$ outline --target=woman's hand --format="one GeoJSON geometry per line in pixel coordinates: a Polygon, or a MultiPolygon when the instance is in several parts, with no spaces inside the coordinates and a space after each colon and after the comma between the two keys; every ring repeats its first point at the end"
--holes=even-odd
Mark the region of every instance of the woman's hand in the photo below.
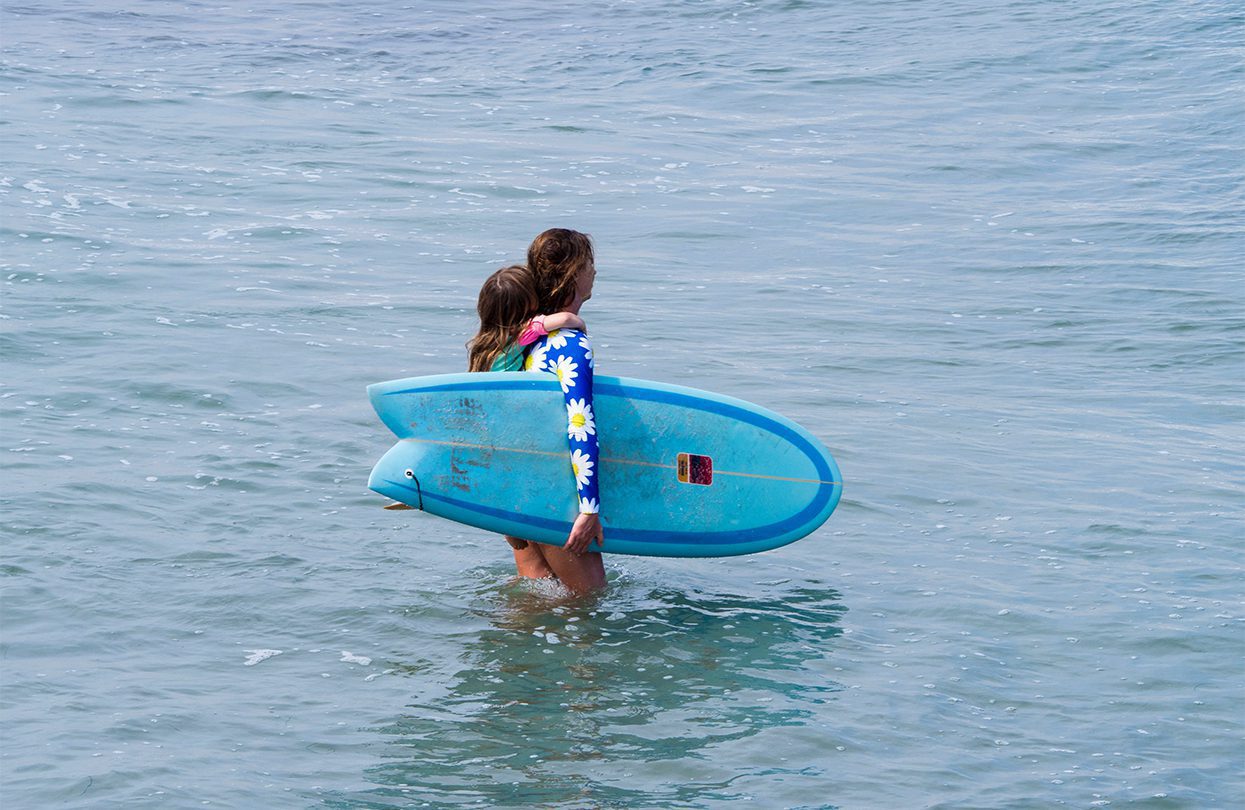
{"type": "Polygon", "coordinates": [[[576,554],[581,554],[587,551],[590,544],[595,541],[601,545],[604,544],[602,525],[598,514],[580,514],[573,526],[569,537],[563,549],[576,554]]]}

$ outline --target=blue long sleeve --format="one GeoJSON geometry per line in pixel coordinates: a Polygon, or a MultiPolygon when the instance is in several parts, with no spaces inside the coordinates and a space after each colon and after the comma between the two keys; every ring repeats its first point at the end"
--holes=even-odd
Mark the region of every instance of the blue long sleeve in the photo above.
{"type": "Polygon", "coordinates": [[[598,513],[600,509],[598,485],[599,459],[599,448],[593,403],[593,355],[590,341],[586,333],[569,329],[554,330],[537,341],[529,351],[524,370],[551,372],[559,378],[567,410],[567,427],[571,466],[576,482],[580,513],[598,513]]]}

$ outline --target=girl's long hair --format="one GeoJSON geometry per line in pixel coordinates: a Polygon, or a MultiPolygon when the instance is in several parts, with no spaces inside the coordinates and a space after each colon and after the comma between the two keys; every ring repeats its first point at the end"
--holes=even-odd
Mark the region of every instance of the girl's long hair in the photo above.
{"type": "Polygon", "coordinates": [[[525,266],[513,265],[497,270],[482,284],[476,307],[480,318],[480,330],[467,344],[469,356],[469,371],[489,371],[493,363],[519,335],[523,328],[538,312],[538,299],[532,275],[525,266]]]}
{"type": "Polygon", "coordinates": [[[574,298],[577,280],[581,272],[594,263],[594,254],[591,239],[587,234],[568,229],[554,228],[545,231],[536,237],[530,245],[527,256],[527,265],[532,275],[541,312],[555,312],[566,308],[574,298]]]}

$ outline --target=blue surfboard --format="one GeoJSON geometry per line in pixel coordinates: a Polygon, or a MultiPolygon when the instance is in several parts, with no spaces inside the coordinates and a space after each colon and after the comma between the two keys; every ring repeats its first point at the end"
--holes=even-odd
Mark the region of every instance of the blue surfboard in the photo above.
{"type": "MultiPolygon", "coordinates": [[[[597,375],[594,382],[594,409],[600,445],[599,485],[605,544],[595,550],[623,554],[682,557],[732,556],[773,549],[807,536],[826,521],[841,499],[841,472],[829,452],[805,429],[778,414],[744,401],[695,389],[641,380],[597,375]]],[[[576,515],[578,501],[568,453],[565,405],[558,381],[551,373],[493,372],[428,376],[374,384],[367,389],[375,411],[400,441],[376,463],[368,484],[372,490],[426,512],[486,530],[559,546],[565,543],[576,515]]]]}

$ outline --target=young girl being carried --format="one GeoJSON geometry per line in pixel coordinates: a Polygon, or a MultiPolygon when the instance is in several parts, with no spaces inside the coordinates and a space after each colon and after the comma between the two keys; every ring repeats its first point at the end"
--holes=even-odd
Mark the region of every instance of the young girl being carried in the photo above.
{"type": "Polygon", "coordinates": [[[538,302],[531,273],[524,265],[512,265],[496,271],[482,284],[477,303],[480,325],[479,331],[467,344],[469,352],[469,371],[523,371],[527,347],[541,338],[563,329],[586,331],[586,324],[577,314],[565,311],[544,315],[538,313],[538,302]]]}

